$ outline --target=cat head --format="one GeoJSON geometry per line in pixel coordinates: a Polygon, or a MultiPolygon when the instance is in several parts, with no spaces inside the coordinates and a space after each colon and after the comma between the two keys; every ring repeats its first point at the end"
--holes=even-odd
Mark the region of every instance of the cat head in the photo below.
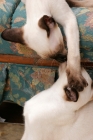
{"type": "Polygon", "coordinates": [[[26,45],[30,48],[37,52],[37,54],[41,56],[43,58],[51,58],[55,59],[60,62],[65,61],[66,61],[67,53],[66,49],[64,48],[64,44],[62,34],[58,26],[58,25],[53,18],[47,15],[43,15],[41,18],[36,21],[35,22],[35,19],[33,23],[32,21],[30,25],[28,21],[23,27],[19,28],[12,28],[4,30],[1,35],[3,39],[13,42],[20,43],[24,45],[26,45]]]}

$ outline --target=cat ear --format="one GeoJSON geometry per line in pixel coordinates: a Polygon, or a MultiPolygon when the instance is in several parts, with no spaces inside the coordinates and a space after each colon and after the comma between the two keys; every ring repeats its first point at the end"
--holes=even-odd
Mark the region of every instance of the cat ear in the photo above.
{"type": "Polygon", "coordinates": [[[70,101],[77,102],[77,101],[79,97],[79,95],[76,89],[74,88],[70,88],[66,86],[64,89],[66,94],[67,100],[70,101]]]}
{"type": "Polygon", "coordinates": [[[38,23],[39,27],[46,30],[47,34],[48,38],[49,37],[51,28],[55,27],[56,23],[54,19],[52,17],[45,15],[39,20],[39,21],[38,23]]]}
{"type": "Polygon", "coordinates": [[[5,40],[18,43],[25,44],[25,42],[23,38],[23,32],[24,34],[23,28],[14,28],[10,29],[6,29],[2,32],[1,37],[5,40]]]}

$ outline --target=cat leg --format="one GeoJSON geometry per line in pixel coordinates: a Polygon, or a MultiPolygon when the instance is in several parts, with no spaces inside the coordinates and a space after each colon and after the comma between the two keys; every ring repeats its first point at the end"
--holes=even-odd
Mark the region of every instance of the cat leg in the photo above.
{"type": "Polygon", "coordinates": [[[53,2],[52,4],[51,11],[52,15],[56,21],[57,22],[63,26],[65,33],[67,41],[68,52],[67,61],[67,69],[66,69],[68,81],[68,85],[70,88],[73,87],[77,89],[77,91],[81,91],[87,86],[87,82],[86,81],[82,75],[81,72],[80,60],[80,56],[79,39],[79,32],[76,18],[71,9],[68,5],[64,0],[62,1],[63,0],[58,0],[57,4],[55,0],[56,5],[56,9],[54,4],[53,2]]]}

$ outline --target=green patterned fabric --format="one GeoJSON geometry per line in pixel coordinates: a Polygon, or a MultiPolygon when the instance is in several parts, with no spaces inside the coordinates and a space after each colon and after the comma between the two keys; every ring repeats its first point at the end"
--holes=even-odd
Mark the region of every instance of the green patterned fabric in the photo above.
{"type": "MultiPolygon", "coordinates": [[[[4,29],[9,28],[10,28],[11,24],[10,26],[11,22],[12,16],[14,12],[20,1],[21,0],[0,0],[0,34],[1,36],[1,33],[4,29]]],[[[0,35],[0,55],[1,54],[9,54],[13,53],[10,48],[11,44],[11,43],[8,42],[3,40],[1,37],[0,35]]]]}
{"type": "Polygon", "coordinates": [[[16,10],[13,15],[12,20],[12,27],[22,27],[26,22],[26,12],[24,3],[20,2],[17,8],[16,9],[16,10]]]}
{"type": "Polygon", "coordinates": [[[4,63],[0,63],[0,104],[3,101],[7,100],[12,101],[22,106],[24,105],[24,102],[36,94],[43,90],[48,88],[54,83],[55,77],[55,73],[56,69],[55,68],[43,67],[39,67],[27,65],[11,64],[4,63]]]}

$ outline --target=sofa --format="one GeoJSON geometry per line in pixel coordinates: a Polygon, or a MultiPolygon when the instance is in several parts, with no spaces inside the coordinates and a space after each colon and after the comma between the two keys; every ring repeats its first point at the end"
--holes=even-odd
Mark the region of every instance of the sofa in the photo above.
{"type": "MultiPolygon", "coordinates": [[[[24,106],[25,101],[37,94],[41,91],[48,88],[54,83],[58,76],[58,72],[57,72],[59,64],[58,62],[52,59],[43,59],[38,56],[34,51],[25,46],[18,43],[9,42],[4,40],[3,40],[0,35],[0,104],[1,103],[5,101],[10,101],[15,103],[21,106],[24,106]]],[[[72,9],[77,18],[80,34],[80,45],[81,61],[81,65],[86,68],[86,69],[93,80],[93,8],[74,8],[76,7],[72,8],[72,9]]],[[[26,21],[26,16],[25,5],[20,1],[22,0],[0,0],[0,34],[1,34],[3,30],[7,28],[11,28],[20,27],[24,25],[26,21]]],[[[64,41],[66,45],[66,38],[63,30],[61,25],[59,25],[60,28],[64,37],[64,41]]]]}

